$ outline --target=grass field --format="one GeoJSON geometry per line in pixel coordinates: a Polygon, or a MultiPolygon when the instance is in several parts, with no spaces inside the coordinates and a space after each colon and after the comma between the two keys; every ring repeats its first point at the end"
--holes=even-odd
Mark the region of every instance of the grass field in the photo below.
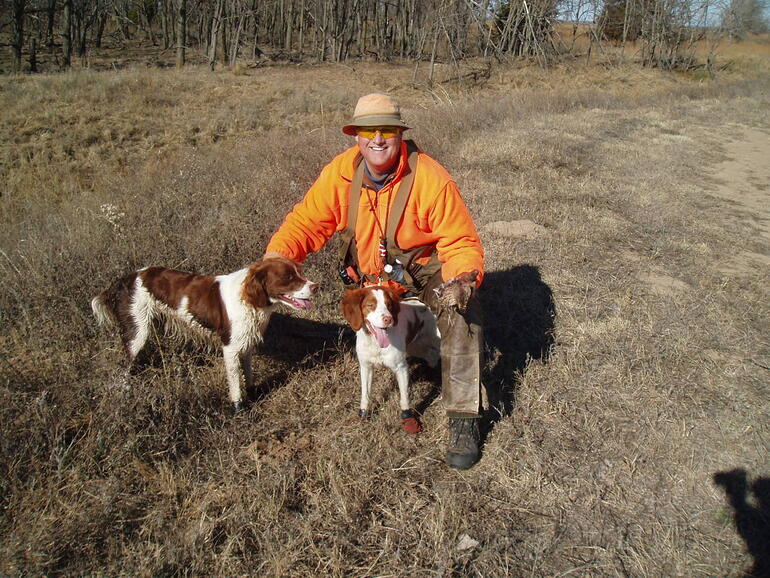
{"type": "Polygon", "coordinates": [[[522,64],[497,66],[483,85],[413,85],[413,66],[367,64],[277,67],[212,72],[196,66],[180,71],[139,68],[0,78],[0,383],[0,572],[4,575],[507,575],[758,576],[769,571],[770,310],[767,159],[770,152],[770,105],[767,61],[755,54],[708,80],[638,68],[566,65],[545,71],[522,64]],[[161,265],[208,273],[228,272],[260,257],[268,239],[326,162],[351,142],[340,132],[358,96],[377,88],[400,98],[415,140],[454,174],[481,232],[489,271],[481,294],[487,318],[485,382],[508,409],[491,424],[479,465],[464,473],[443,465],[446,424],[435,374],[420,364],[413,367],[413,391],[426,431],[414,437],[400,431],[396,385],[384,371],[376,376],[372,420],[357,421],[358,370],[337,304],[342,292],[331,246],[307,260],[306,274],[323,285],[315,308],[306,315],[276,315],[254,365],[258,386],[248,413],[230,416],[221,358],[191,349],[158,346],[153,363],[119,388],[121,353],[116,336],[95,327],[88,301],[119,274],[142,265],[161,265]]]}

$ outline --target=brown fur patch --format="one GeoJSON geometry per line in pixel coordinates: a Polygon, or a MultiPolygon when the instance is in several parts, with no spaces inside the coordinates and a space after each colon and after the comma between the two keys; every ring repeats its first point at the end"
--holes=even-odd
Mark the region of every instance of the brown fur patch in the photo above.
{"type": "Polygon", "coordinates": [[[358,331],[363,325],[362,300],[367,292],[365,289],[347,290],[340,304],[340,309],[343,316],[348,322],[354,331],[358,331]]]}
{"type": "Polygon", "coordinates": [[[187,298],[187,310],[199,324],[217,334],[225,345],[229,343],[230,335],[229,319],[219,292],[219,283],[213,275],[197,275],[180,271],[158,267],[153,267],[139,272],[143,284],[153,297],[173,309],[177,309],[184,298],[187,298]]]}

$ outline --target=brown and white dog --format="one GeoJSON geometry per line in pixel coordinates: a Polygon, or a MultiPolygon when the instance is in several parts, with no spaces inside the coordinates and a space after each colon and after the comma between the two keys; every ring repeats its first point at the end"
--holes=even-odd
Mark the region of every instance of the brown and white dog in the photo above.
{"type": "Polygon", "coordinates": [[[242,371],[247,389],[254,386],[251,357],[255,346],[262,342],[270,316],[279,303],[297,310],[306,310],[312,307],[311,299],[318,291],[317,285],[303,277],[297,265],[285,259],[268,259],[226,275],[200,275],[159,267],[144,268],[125,275],[91,301],[92,311],[100,324],[115,323],[118,327],[130,368],[151,334],[154,320],[160,320],[172,337],[187,335],[222,347],[231,403],[236,411],[242,408],[240,381],[242,371]]]}
{"type": "Polygon", "coordinates": [[[434,315],[427,306],[417,299],[401,300],[396,292],[386,286],[372,286],[361,289],[347,291],[341,303],[342,314],[356,333],[356,350],[360,368],[361,388],[360,417],[367,417],[374,365],[383,365],[394,372],[399,387],[402,427],[409,433],[417,433],[422,429],[410,405],[409,392],[408,356],[423,358],[432,368],[436,366],[440,358],[440,338],[434,315]]]}

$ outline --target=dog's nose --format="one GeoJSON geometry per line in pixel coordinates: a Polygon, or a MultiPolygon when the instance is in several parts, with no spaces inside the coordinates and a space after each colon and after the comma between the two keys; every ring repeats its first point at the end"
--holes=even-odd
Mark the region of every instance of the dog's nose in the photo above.
{"type": "Polygon", "coordinates": [[[393,319],[391,315],[383,315],[382,317],[382,321],[384,325],[389,325],[392,323],[393,319]]]}
{"type": "Polygon", "coordinates": [[[309,291],[314,295],[318,292],[319,288],[319,287],[317,284],[313,283],[311,283],[309,287],[309,291]]]}

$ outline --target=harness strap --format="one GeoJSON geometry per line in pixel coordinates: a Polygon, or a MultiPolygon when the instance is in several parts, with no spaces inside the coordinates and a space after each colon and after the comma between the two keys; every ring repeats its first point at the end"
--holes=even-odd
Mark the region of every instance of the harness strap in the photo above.
{"type": "Polygon", "coordinates": [[[364,170],[365,168],[363,158],[359,152],[354,160],[355,172],[351,184],[349,198],[348,218],[345,233],[355,236],[355,228],[357,221],[359,203],[363,181],[364,170]]]}
{"type": "Polygon", "coordinates": [[[340,232],[339,259],[343,266],[356,265],[355,258],[357,249],[355,242],[355,228],[357,220],[361,188],[363,183],[364,166],[362,154],[358,153],[354,160],[355,169],[350,188],[349,197],[348,217],[346,227],[340,232]],[[352,256],[354,260],[351,262],[348,256],[352,256]]]}
{"type": "Polygon", "coordinates": [[[398,249],[395,239],[396,229],[403,215],[407,201],[413,185],[417,166],[419,151],[414,142],[410,140],[407,144],[408,157],[407,162],[408,170],[401,180],[400,186],[387,217],[386,234],[387,249],[389,254],[394,254],[394,249],[398,249]]]}
{"type": "MultiPolygon", "coordinates": [[[[417,145],[411,140],[407,140],[407,169],[400,181],[400,185],[388,214],[385,233],[388,257],[400,257],[405,269],[422,268],[413,263],[414,259],[432,251],[434,253],[430,269],[433,273],[441,267],[435,252],[435,246],[431,245],[417,247],[405,252],[397,246],[395,238],[397,228],[402,219],[409,196],[414,183],[419,153],[417,145]]],[[[345,229],[340,232],[341,243],[339,249],[339,258],[344,267],[350,265],[357,266],[357,249],[355,241],[355,232],[364,173],[364,165],[363,158],[359,153],[354,160],[355,171],[351,182],[349,197],[348,217],[345,229]]],[[[407,281],[414,284],[415,280],[408,270],[405,273],[407,281]]]]}

